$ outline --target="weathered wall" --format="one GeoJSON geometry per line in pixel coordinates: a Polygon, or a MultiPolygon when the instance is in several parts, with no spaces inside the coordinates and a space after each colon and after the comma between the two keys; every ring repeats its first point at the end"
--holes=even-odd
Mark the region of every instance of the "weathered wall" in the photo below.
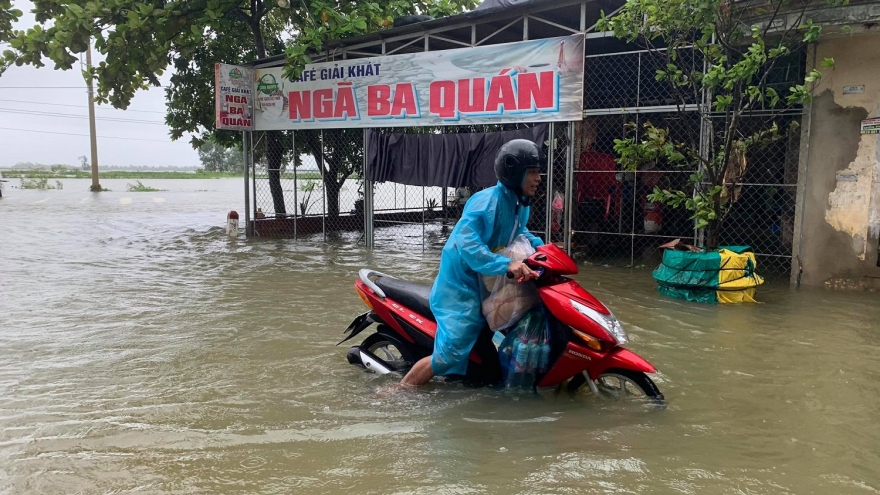
{"type": "Polygon", "coordinates": [[[878,265],[878,241],[880,231],[880,134],[860,135],[860,120],[880,115],[880,34],[868,31],[853,36],[824,40],[816,47],[816,61],[832,57],[836,62],[833,70],[822,70],[826,75],[816,87],[808,125],[804,127],[805,136],[799,172],[799,198],[796,216],[793,278],[802,269],[801,282],[808,285],[824,285],[836,288],[880,288],[880,269],[878,265]],[[844,94],[844,86],[864,86],[864,93],[844,94]]]}

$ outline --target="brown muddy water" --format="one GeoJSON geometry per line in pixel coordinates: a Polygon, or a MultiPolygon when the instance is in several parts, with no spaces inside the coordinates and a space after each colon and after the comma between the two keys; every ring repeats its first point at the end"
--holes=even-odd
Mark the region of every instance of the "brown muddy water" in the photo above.
{"type": "Polygon", "coordinates": [[[147,184],[167,192],[124,193],[126,181],[103,181],[113,192],[87,193],[88,181],[66,180],[62,191],[9,190],[0,203],[0,494],[605,494],[875,494],[880,492],[880,295],[770,286],[761,288],[758,305],[719,307],[664,299],[655,292],[649,269],[633,270],[584,266],[575,278],[619,315],[631,337],[630,347],[658,366],[657,383],[670,402],[667,411],[654,411],[589,395],[518,395],[436,382],[415,393],[380,394],[393,378],[368,375],[345,363],[345,346],[335,347],[350,319],[365,310],[351,288],[358,269],[368,267],[429,283],[437,267],[437,251],[394,247],[388,241],[372,252],[346,241],[332,243],[227,239],[224,230],[227,210],[242,210],[241,180],[154,180],[147,184]]]}

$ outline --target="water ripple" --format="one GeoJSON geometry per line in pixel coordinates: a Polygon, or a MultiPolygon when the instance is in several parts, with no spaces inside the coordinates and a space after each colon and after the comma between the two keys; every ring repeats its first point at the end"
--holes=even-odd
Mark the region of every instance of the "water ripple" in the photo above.
{"type": "MultiPolygon", "coordinates": [[[[166,182],[162,196],[117,192],[88,195],[86,182],[50,192],[16,190],[2,200],[4,235],[0,264],[0,493],[161,493],[165,494],[342,493],[877,493],[880,431],[876,421],[880,338],[874,324],[880,317],[875,295],[768,286],[759,292],[762,305],[726,307],[693,304],[658,296],[648,270],[615,270],[585,266],[575,278],[611,308],[631,334],[631,347],[660,368],[654,378],[670,402],[668,410],[657,414],[583,394],[508,394],[438,382],[414,393],[386,394],[395,377],[369,375],[345,364],[345,346],[335,347],[348,323],[365,309],[351,287],[360,267],[369,267],[428,284],[437,271],[437,238],[427,251],[382,233],[375,251],[367,251],[348,235],[330,243],[270,239],[228,240],[224,228],[226,211],[242,208],[241,180],[166,182]]],[[[114,191],[125,191],[124,181],[108,184],[114,191]]]]}

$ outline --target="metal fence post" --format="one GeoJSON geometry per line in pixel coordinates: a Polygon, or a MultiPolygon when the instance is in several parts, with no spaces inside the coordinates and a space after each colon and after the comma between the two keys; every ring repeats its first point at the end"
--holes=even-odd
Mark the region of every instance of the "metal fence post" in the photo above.
{"type": "MultiPolygon", "coordinates": [[[[254,217],[256,217],[258,210],[257,201],[258,203],[257,192],[257,180],[256,165],[254,157],[254,151],[257,145],[254,137],[254,133],[251,132],[249,143],[250,144],[249,155],[249,163],[251,175],[251,186],[253,194],[252,197],[252,209],[254,213],[254,217]]],[[[254,222],[254,235],[260,235],[256,228],[256,222],[254,222]]],[[[264,136],[266,134],[261,132],[260,137],[264,136]]]]}
{"type": "Polygon", "coordinates": [[[327,234],[326,221],[328,204],[327,199],[326,187],[327,181],[325,176],[326,172],[325,161],[326,153],[323,128],[319,133],[319,145],[321,157],[318,163],[320,167],[322,180],[322,230],[325,243],[327,239],[327,234]]]}
{"type": "Polygon", "coordinates": [[[296,242],[298,235],[297,227],[298,221],[298,214],[297,210],[299,206],[298,197],[298,170],[296,164],[296,132],[294,129],[291,133],[291,141],[292,159],[294,182],[294,212],[293,216],[294,230],[294,239],[296,242]]]}
{"type": "Polygon", "coordinates": [[[369,176],[370,172],[369,168],[368,151],[369,142],[367,134],[368,130],[364,129],[363,137],[364,141],[363,174],[362,180],[363,184],[363,205],[364,227],[365,246],[371,250],[374,246],[374,193],[373,182],[369,180],[369,176]]]}
{"type": "Polygon", "coordinates": [[[426,211],[425,190],[425,186],[422,186],[422,229],[422,251],[425,252],[426,216],[426,211]]]}
{"type": "MultiPolygon", "coordinates": [[[[565,198],[573,198],[574,152],[573,146],[574,138],[574,126],[572,122],[568,122],[567,126],[566,139],[567,137],[565,188],[565,198]]],[[[572,209],[568,208],[565,213],[564,226],[564,250],[571,255],[572,227],[572,209]]]]}
{"type": "Polygon", "coordinates": [[[250,190],[249,177],[251,158],[251,131],[243,131],[242,134],[244,175],[244,199],[245,209],[244,213],[245,225],[245,232],[247,238],[253,236],[253,225],[250,212],[250,190]]]}
{"type": "MultiPolygon", "coordinates": [[[[546,241],[548,244],[552,242],[552,222],[553,212],[552,208],[554,191],[553,183],[554,171],[553,165],[555,153],[555,122],[550,122],[548,128],[548,134],[549,138],[548,145],[546,181],[547,196],[546,200],[545,231],[546,241]]],[[[570,209],[570,205],[565,205],[565,210],[570,209]]],[[[570,198],[566,198],[569,202],[570,198]]]]}

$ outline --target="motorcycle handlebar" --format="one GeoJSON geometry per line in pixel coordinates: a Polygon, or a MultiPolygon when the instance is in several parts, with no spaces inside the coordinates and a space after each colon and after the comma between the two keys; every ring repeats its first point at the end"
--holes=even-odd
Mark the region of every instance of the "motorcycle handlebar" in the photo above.
{"type": "MultiPolygon", "coordinates": [[[[538,271],[538,277],[540,277],[544,272],[543,268],[532,266],[529,262],[528,264],[529,259],[522,260],[529,268],[538,271]]],[[[509,279],[513,279],[515,274],[511,271],[507,271],[505,276],[509,279]]],[[[521,282],[525,279],[522,277],[516,282],[521,282]]]]}

